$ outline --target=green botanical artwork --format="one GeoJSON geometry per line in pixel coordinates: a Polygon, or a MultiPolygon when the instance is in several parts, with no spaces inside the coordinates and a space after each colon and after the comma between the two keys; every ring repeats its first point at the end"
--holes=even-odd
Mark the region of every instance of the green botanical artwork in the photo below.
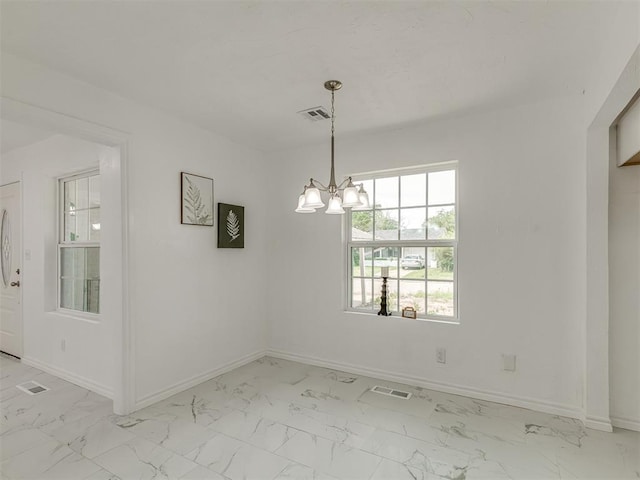
{"type": "Polygon", "coordinates": [[[181,199],[182,203],[181,214],[181,224],[209,226],[213,226],[213,180],[209,178],[181,172],[181,199]]]}
{"type": "Polygon", "coordinates": [[[218,248],[244,248],[244,207],[230,204],[218,203],[218,248]]]}

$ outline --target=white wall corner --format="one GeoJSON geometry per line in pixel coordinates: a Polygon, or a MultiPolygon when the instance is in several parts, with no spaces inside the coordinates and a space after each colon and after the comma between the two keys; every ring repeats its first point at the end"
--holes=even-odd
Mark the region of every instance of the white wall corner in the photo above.
{"type": "Polygon", "coordinates": [[[260,350],[226,363],[213,369],[191,377],[183,381],[179,382],[136,400],[133,411],[136,411],[170,397],[174,395],[226,373],[266,356],[266,350],[260,350]]]}

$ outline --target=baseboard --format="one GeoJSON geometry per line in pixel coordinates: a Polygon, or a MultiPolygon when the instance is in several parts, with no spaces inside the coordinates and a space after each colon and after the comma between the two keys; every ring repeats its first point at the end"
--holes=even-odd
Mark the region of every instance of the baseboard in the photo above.
{"type": "Polygon", "coordinates": [[[610,419],[606,417],[599,417],[591,416],[587,415],[582,418],[585,427],[601,431],[608,432],[612,432],[613,430],[612,424],[610,419]]]}
{"type": "Polygon", "coordinates": [[[106,386],[95,382],[91,380],[58,367],[52,366],[30,357],[23,356],[21,360],[26,365],[36,368],[52,375],[56,376],[76,385],[113,400],[113,390],[106,386]]]}
{"type": "Polygon", "coordinates": [[[636,431],[640,432],[640,420],[621,417],[613,415],[611,417],[611,422],[614,427],[630,430],[636,431]]]}
{"type": "Polygon", "coordinates": [[[154,393],[146,395],[135,402],[134,411],[136,411],[163,400],[199,384],[205,382],[234,369],[240,367],[265,356],[266,354],[265,350],[262,350],[249,354],[227,363],[212,370],[193,376],[154,393]]]}
{"type": "Polygon", "coordinates": [[[530,398],[515,396],[499,392],[478,389],[454,384],[433,381],[423,378],[350,364],[342,363],[305,355],[301,355],[277,350],[267,350],[266,355],[274,357],[308,364],[375,378],[429,389],[457,395],[519,407],[541,412],[578,419],[583,419],[582,408],[530,398]]]}

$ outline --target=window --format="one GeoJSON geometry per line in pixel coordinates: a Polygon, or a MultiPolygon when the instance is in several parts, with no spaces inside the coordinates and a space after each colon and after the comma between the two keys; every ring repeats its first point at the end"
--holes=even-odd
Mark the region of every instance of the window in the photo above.
{"type": "Polygon", "coordinates": [[[357,177],[357,183],[363,183],[370,196],[371,210],[353,210],[347,215],[348,281],[348,310],[376,313],[380,309],[381,267],[389,267],[388,290],[388,308],[396,313],[406,306],[414,307],[419,317],[453,321],[457,320],[457,281],[456,277],[457,239],[456,164],[425,167],[399,172],[357,177]]]}
{"type": "Polygon", "coordinates": [[[59,308],[96,314],[100,312],[100,177],[97,171],[91,172],[61,179],[59,183],[59,206],[58,276],[59,308]]]}

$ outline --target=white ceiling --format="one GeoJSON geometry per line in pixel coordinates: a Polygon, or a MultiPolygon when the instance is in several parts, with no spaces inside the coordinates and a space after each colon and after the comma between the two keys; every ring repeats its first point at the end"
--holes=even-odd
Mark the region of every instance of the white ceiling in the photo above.
{"type": "Polygon", "coordinates": [[[345,84],[336,97],[336,136],[401,126],[432,118],[581,92],[594,67],[591,54],[606,33],[617,10],[631,7],[632,2],[542,1],[525,2],[473,1],[463,2],[441,1],[188,1],[151,2],[97,1],[1,1],[1,48],[135,100],[162,109],[246,145],[267,151],[294,147],[328,138],[328,122],[309,122],[295,112],[318,105],[329,106],[329,96],[323,87],[324,80],[336,78],[345,84]]]}
{"type": "Polygon", "coordinates": [[[55,133],[49,131],[18,123],[4,119],[0,119],[0,152],[4,154],[18,148],[24,147],[41,141],[51,137],[55,133]]]}

